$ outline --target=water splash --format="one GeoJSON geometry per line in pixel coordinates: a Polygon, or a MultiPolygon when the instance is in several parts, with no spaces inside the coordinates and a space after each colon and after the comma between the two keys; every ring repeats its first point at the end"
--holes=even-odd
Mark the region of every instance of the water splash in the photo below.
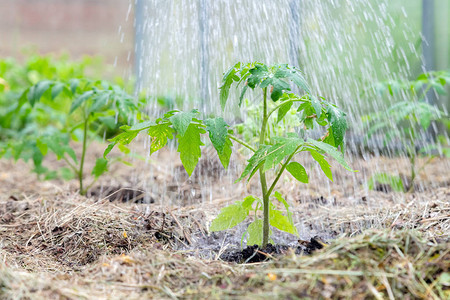
{"type": "MultiPolygon", "coordinates": [[[[156,100],[160,96],[171,98],[179,109],[199,108],[203,113],[222,114],[218,100],[218,88],[223,72],[237,61],[261,61],[268,64],[288,62],[302,69],[316,94],[320,95],[337,104],[348,112],[349,121],[352,125],[348,148],[354,153],[360,152],[365,159],[380,155],[375,146],[374,153],[368,153],[362,146],[363,137],[361,115],[371,111],[384,111],[390,104],[377,93],[374,84],[380,81],[409,77],[421,69],[420,34],[412,28],[405,9],[387,0],[376,1],[362,0],[343,1],[285,0],[226,1],[154,0],[142,0],[139,7],[143,22],[137,25],[137,31],[142,31],[142,38],[135,41],[139,52],[137,69],[138,79],[138,89],[147,93],[150,114],[158,115],[160,110],[156,100]]],[[[373,166],[374,170],[357,174],[351,174],[354,185],[350,191],[356,191],[373,172],[385,172],[385,166],[373,166]]],[[[216,181],[200,174],[198,181],[203,200],[212,198],[210,185],[216,181]]],[[[239,111],[231,109],[236,105],[229,105],[224,115],[231,123],[236,117],[245,118],[239,111]]],[[[349,194],[348,187],[340,187],[334,184],[328,186],[328,196],[332,197],[333,191],[339,190],[343,194],[349,194]]],[[[185,179],[175,170],[174,179],[180,185],[185,179]]],[[[172,160],[164,172],[173,172],[172,160]]],[[[308,191],[315,191],[315,187],[309,184],[308,191]]],[[[319,168],[312,168],[313,173],[320,172],[319,168]]],[[[225,189],[223,198],[230,194],[225,189]]],[[[408,95],[400,94],[400,100],[408,95]]],[[[259,100],[260,96],[249,96],[259,100]]],[[[353,165],[357,169],[363,166],[353,165]]]]}

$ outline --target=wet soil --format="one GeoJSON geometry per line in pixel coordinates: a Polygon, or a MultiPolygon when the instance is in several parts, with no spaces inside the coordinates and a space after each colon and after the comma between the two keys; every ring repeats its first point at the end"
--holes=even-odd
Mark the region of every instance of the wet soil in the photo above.
{"type": "Polygon", "coordinates": [[[239,263],[254,263],[266,261],[274,258],[281,255],[285,255],[293,252],[298,255],[305,254],[312,254],[315,250],[323,248],[325,244],[317,237],[309,239],[311,241],[305,241],[299,240],[299,244],[302,244],[297,246],[278,245],[267,244],[264,248],[257,245],[249,246],[242,250],[238,251],[227,251],[219,256],[223,261],[239,263]]]}

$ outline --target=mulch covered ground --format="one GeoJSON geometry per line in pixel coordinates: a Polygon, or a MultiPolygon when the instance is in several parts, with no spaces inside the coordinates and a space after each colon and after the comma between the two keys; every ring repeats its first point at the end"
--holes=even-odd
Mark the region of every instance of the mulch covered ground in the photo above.
{"type": "Polygon", "coordinates": [[[212,234],[207,231],[210,222],[222,207],[249,193],[258,195],[257,180],[231,185],[234,179],[229,172],[218,171],[213,160],[201,162],[202,166],[192,178],[187,179],[181,170],[172,174],[171,169],[179,168],[179,164],[168,151],[131,170],[126,167],[115,167],[92,192],[92,197],[79,196],[76,192],[76,182],[38,181],[26,164],[0,160],[0,299],[187,299],[317,298],[378,299],[444,299],[450,297],[450,179],[449,160],[436,159],[421,173],[415,193],[368,191],[364,183],[374,169],[400,173],[407,170],[406,160],[380,158],[367,161],[356,159],[351,164],[359,173],[348,173],[336,168],[334,183],[326,182],[316,173],[311,173],[309,186],[298,184],[286,178],[279,189],[291,204],[300,237],[281,235],[274,241],[304,250],[314,237],[324,246],[311,252],[283,249],[283,255],[270,254],[261,249],[256,249],[267,261],[239,264],[222,260],[222,254],[240,250],[240,234],[246,225],[238,226],[225,233],[212,234]]]}

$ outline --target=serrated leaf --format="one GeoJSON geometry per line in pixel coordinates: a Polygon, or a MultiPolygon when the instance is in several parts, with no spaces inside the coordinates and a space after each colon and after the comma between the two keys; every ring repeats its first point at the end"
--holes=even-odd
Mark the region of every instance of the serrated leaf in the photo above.
{"type": "Polygon", "coordinates": [[[299,146],[304,143],[303,139],[299,138],[296,134],[291,134],[290,136],[276,139],[276,144],[272,146],[268,149],[265,157],[265,161],[263,171],[266,171],[272,168],[278,164],[286,157],[294,153],[299,146]]]}
{"type": "Polygon", "coordinates": [[[201,141],[200,135],[207,132],[204,129],[195,124],[191,123],[183,135],[178,137],[179,144],[178,145],[177,151],[180,152],[180,158],[183,165],[189,176],[191,175],[195,168],[201,155],[201,151],[200,146],[204,145],[201,141]]]}
{"type": "Polygon", "coordinates": [[[151,126],[156,125],[156,123],[152,121],[143,121],[145,122],[140,122],[136,124],[135,124],[128,130],[136,131],[140,131],[149,128],[151,126]]]}
{"type": "Polygon", "coordinates": [[[247,242],[247,246],[256,245],[262,245],[263,237],[263,220],[259,219],[257,219],[251,223],[248,227],[247,231],[248,235],[247,242]]]}
{"type": "Polygon", "coordinates": [[[290,101],[286,103],[285,103],[278,108],[278,110],[277,123],[278,123],[282,120],[292,107],[293,103],[294,102],[290,101]]]}
{"type": "Polygon", "coordinates": [[[28,93],[28,102],[29,100],[31,106],[35,106],[33,105],[38,101],[39,101],[42,96],[50,87],[52,83],[52,81],[47,80],[43,80],[31,87],[28,93]]]}
{"type": "Polygon", "coordinates": [[[239,76],[237,80],[236,79],[236,74],[239,70],[241,66],[241,62],[238,62],[225,73],[222,80],[222,85],[220,88],[220,102],[222,110],[224,110],[228,97],[230,88],[233,82],[239,80],[239,76]]]}
{"type": "Polygon", "coordinates": [[[69,79],[70,90],[72,94],[75,94],[80,82],[78,79],[71,79],[70,81],[69,79]]]}
{"type": "Polygon", "coordinates": [[[216,149],[219,154],[224,152],[223,151],[228,137],[228,124],[220,117],[212,119],[210,118],[205,121],[206,129],[208,131],[210,139],[215,149],[216,149]]]}
{"type": "Polygon", "coordinates": [[[279,100],[285,91],[290,90],[290,85],[286,82],[280,79],[276,78],[272,78],[271,83],[273,87],[273,89],[271,95],[271,100],[275,102],[279,100]]]}
{"type": "Polygon", "coordinates": [[[227,169],[229,165],[230,159],[232,152],[232,143],[230,139],[228,138],[226,141],[223,152],[219,154],[218,152],[219,159],[224,168],[227,169]]]}
{"type": "Polygon", "coordinates": [[[94,175],[95,178],[97,178],[103,174],[108,171],[108,160],[104,158],[98,158],[96,161],[96,162],[91,174],[94,175]]]}
{"type": "Polygon", "coordinates": [[[242,89],[239,100],[239,102],[238,106],[241,107],[244,96],[248,88],[248,85],[245,85],[242,89]]]}
{"type": "Polygon", "coordinates": [[[319,164],[322,170],[327,177],[332,181],[333,181],[332,175],[331,168],[329,164],[326,160],[324,156],[318,152],[312,149],[308,149],[308,150],[311,154],[314,160],[316,160],[319,164]]]}
{"type": "Polygon", "coordinates": [[[296,85],[302,89],[307,93],[309,94],[311,93],[310,88],[307,82],[303,76],[301,71],[300,70],[295,68],[295,67],[288,66],[287,64],[277,65],[278,68],[275,73],[275,77],[278,78],[286,78],[291,80],[296,85]]]}
{"type": "Polygon", "coordinates": [[[283,215],[281,211],[273,209],[271,209],[269,213],[269,215],[270,225],[282,231],[293,234],[298,235],[297,229],[296,228],[289,220],[285,215],[283,215]]]}
{"type": "Polygon", "coordinates": [[[315,96],[311,95],[310,98],[311,104],[314,109],[318,119],[321,117],[322,110],[322,106],[319,100],[315,96]]]}
{"type": "Polygon", "coordinates": [[[65,86],[63,83],[56,83],[52,86],[51,93],[51,97],[53,101],[60,93],[61,93],[65,86]]]}
{"type": "Polygon", "coordinates": [[[299,181],[303,183],[308,183],[309,179],[305,169],[300,163],[296,162],[292,162],[287,165],[286,170],[295,178],[299,181]]]}
{"type": "Polygon", "coordinates": [[[210,227],[210,231],[213,232],[225,230],[233,227],[244,221],[247,217],[249,213],[249,209],[248,209],[243,206],[241,201],[237,201],[237,202],[233,204],[226,207],[222,208],[219,214],[212,222],[210,227]]]}
{"type": "Polygon", "coordinates": [[[253,68],[249,69],[249,73],[252,74],[248,77],[247,81],[247,85],[251,88],[253,89],[258,85],[259,85],[264,78],[268,77],[268,70],[267,66],[257,63],[253,68]]]}
{"type": "Polygon", "coordinates": [[[72,103],[69,113],[70,114],[72,113],[86,101],[94,94],[94,90],[90,90],[85,92],[74,100],[72,103]]]}
{"type": "Polygon", "coordinates": [[[91,113],[98,112],[96,111],[101,111],[102,107],[106,105],[110,96],[110,92],[108,91],[101,91],[92,97],[92,105],[90,105],[89,110],[88,112],[91,113]]]}
{"type": "Polygon", "coordinates": [[[171,128],[169,123],[163,123],[155,125],[149,127],[148,131],[148,135],[151,136],[151,139],[150,154],[152,154],[166,145],[168,141],[168,139],[173,139],[173,135],[175,131],[173,128],[171,128]]]}
{"type": "Polygon", "coordinates": [[[336,107],[330,104],[331,105],[328,105],[327,115],[328,119],[331,124],[331,127],[333,131],[334,141],[335,139],[335,145],[341,145],[344,139],[344,136],[348,126],[347,127],[347,122],[345,117],[345,113],[340,110],[336,107]]]}
{"type": "Polygon", "coordinates": [[[308,139],[307,142],[312,145],[323,151],[329,155],[333,158],[346,169],[349,171],[356,172],[356,171],[351,168],[345,160],[343,154],[340,152],[334,147],[326,143],[310,139],[308,139]]]}
{"type": "Polygon", "coordinates": [[[190,125],[192,119],[196,116],[198,112],[194,110],[190,112],[179,112],[168,118],[173,125],[173,127],[177,132],[180,136],[183,136],[190,125]]]}
{"type": "Polygon", "coordinates": [[[267,151],[270,146],[268,145],[260,145],[260,146],[250,159],[248,160],[248,164],[239,178],[239,179],[235,181],[238,182],[244,178],[248,175],[251,174],[248,179],[249,180],[250,180],[252,176],[263,162],[264,162],[265,156],[267,151]]]}

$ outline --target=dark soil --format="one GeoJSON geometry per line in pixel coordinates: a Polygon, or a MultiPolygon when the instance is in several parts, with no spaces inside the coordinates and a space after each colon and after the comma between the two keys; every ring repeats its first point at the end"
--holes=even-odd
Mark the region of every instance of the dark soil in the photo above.
{"type": "Polygon", "coordinates": [[[324,244],[317,238],[319,237],[310,238],[310,242],[306,241],[299,240],[299,245],[294,247],[283,245],[277,245],[267,244],[265,247],[261,248],[257,245],[249,246],[244,249],[240,251],[230,251],[226,252],[220,256],[220,260],[221,259],[228,262],[245,263],[254,263],[266,261],[273,258],[277,256],[284,255],[290,252],[294,252],[296,254],[312,254],[315,250],[324,248],[324,244]]]}

